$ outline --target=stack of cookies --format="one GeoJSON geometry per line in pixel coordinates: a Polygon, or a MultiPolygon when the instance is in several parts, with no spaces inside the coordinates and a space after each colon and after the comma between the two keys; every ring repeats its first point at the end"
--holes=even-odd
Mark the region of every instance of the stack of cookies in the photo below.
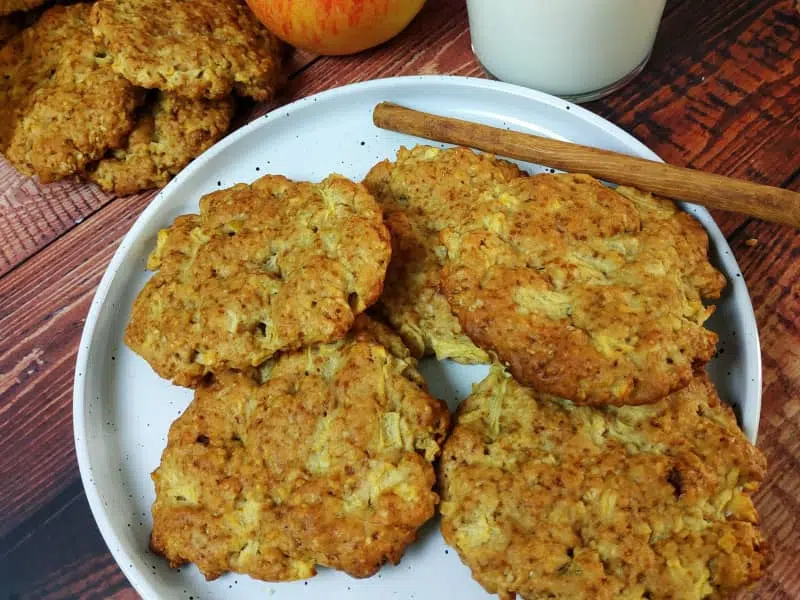
{"type": "Polygon", "coordinates": [[[765,457],[745,439],[729,406],[721,402],[703,368],[715,352],[717,336],[702,326],[714,309],[703,301],[720,297],[726,281],[708,262],[708,238],[701,225],[671,202],[628,188],[609,189],[587,175],[562,174],[522,175],[514,165],[466,150],[417,147],[374,167],[364,182],[383,206],[395,250],[380,305],[387,318],[414,350],[464,362],[480,360],[484,352],[495,361],[488,376],[460,406],[440,464],[442,532],[484,588],[502,598],[702,598],[722,596],[762,576],[767,552],[751,497],[765,475],[765,457]]]}
{"type": "MultiPolygon", "coordinates": [[[[21,172],[46,183],[73,176],[93,181],[109,193],[126,194],[162,185],[227,132],[235,107],[234,93],[261,101],[272,98],[281,81],[280,44],[250,12],[243,0],[212,1],[150,0],[99,0],[95,2],[51,7],[30,26],[13,34],[22,19],[16,16],[1,29],[9,38],[0,49],[0,100],[5,112],[0,128],[0,151],[21,172]]],[[[0,5],[0,12],[32,7],[37,2],[13,2],[0,5]]]]}
{"type": "Polygon", "coordinates": [[[163,377],[196,390],[193,403],[172,426],[160,466],[153,475],[156,489],[151,546],[174,566],[193,561],[209,579],[231,570],[274,581],[311,577],[316,565],[331,566],[358,577],[372,575],[387,561],[396,562],[441,500],[442,532],[486,590],[503,598],[703,598],[723,596],[761,577],[768,559],[751,497],[765,475],[765,459],[746,439],[703,369],[714,354],[717,336],[703,326],[726,283],[708,261],[708,237],[698,222],[668,201],[628,188],[611,189],[583,174],[528,175],[511,163],[465,149],[419,146],[374,166],[360,185],[334,174],[318,184],[294,182],[275,174],[202,197],[199,214],[181,216],[161,234],[147,266],[156,272],[135,301],[125,341],[163,377]],[[428,355],[469,364],[491,363],[489,375],[460,406],[451,432],[446,405],[428,395],[415,361],[428,355]],[[432,463],[441,455],[436,479],[432,463]]]}
{"type": "Polygon", "coordinates": [[[172,426],[160,466],[153,475],[156,490],[151,547],[176,567],[190,560],[210,579],[230,570],[277,582],[312,577],[318,564],[340,569],[358,578],[374,574],[386,561],[397,562],[421,525],[433,516],[438,499],[433,465],[450,424],[446,405],[428,394],[413,357],[396,334],[362,313],[379,298],[392,249],[379,206],[364,187],[334,174],[319,184],[297,183],[280,176],[266,176],[249,185],[242,184],[202,197],[199,214],[181,216],[161,234],[147,266],[157,271],[135,301],[125,339],[162,377],[195,389],[194,401],[172,426]]]}

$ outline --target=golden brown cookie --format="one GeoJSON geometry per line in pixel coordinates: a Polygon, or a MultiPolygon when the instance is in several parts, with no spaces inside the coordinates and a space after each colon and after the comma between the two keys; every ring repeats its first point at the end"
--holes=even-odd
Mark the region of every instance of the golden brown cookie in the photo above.
{"type": "Polygon", "coordinates": [[[39,7],[47,3],[50,0],[0,0],[0,17],[23,11],[29,11],[39,7]]]}
{"type": "Polygon", "coordinates": [[[3,107],[3,117],[0,121],[0,149],[17,169],[27,175],[37,174],[44,183],[79,173],[90,162],[101,158],[109,148],[116,148],[122,145],[133,127],[138,96],[133,86],[109,68],[102,48],[93,41],[88,19],[90,5],[76,4],[68,7],[56,6],[46,11],[36,23],[14,37],[0,49],[0,103],[3,107]]]}
{"type": "Polygon", "coordinates": [[[688,383],[696,370],[713,356],[718,336],[702,326],[714,309],[703,305],[703,299],[718,298],[726,280],[708,262],[708,238],[700,223],[668,201],[622,186],[615,191],[586,175],[559,174],[521,178],[486,193],[476,205],[471,221],[441,233],[448,252],[441,278],[444,291],[464,330],[479,346],[495,353],[520,381],[536,389],[584,404],[637,404],[653,402],[688,383]]]}
{"type": "Polygon", "coordinates": [[[227,96],[233,91],[260,101],[271,99],[281,81],[281,44],[257,19],[242,0],[99,0],[93,7],[92,20],[95,37],[107,46],[114,70],[139,86],[175,92],[186,97],[218,99],[227,96]]]}
{"type": "Polygon", "coordinates": [[[383,224],[379,206],[364,187],[335,174],[318,184],[291,181],[281,176],[267,175],[250,185],[242,184],[206,195],[200,201],[200,214],[180,215],[171,227],[160,232],[157,245],[148,262],[148,268],[156,270],[134,303],[125,338],[128,345],[149,362],[158,374],[180,385],[193,386],[209,372],[255,367],[279,351],[342,338],[358,315],[379,298],[391,250],[388,232],[383,224]]]}
{"type": "Polygon", "coordinates": [[[139,113],[137,123],[130,135],[126,145],[100,161],[89,172],[89,178],[106,191],[121,195],[129,194],[150,188],[163,186],[192,160],[224,136],[228,129],[234,110],[234,103],[231,97],[218,100],[187,99],[170,92],[158,92],[139,113]]]}
{"type": "MultiPolygon", "coordinates": [[[[231,570],[269,581],[304,579],[315,575],[315,564],[343,570],[355,577],[370,577],[387,561],[396,564],[422,524],[433,516],[438,501],[432,464],[447,432],[449,414],[445,405],[427,394],[414,362],[405,349],[396,357],[374,338],[377,326],[361,315],[346,340],[279,356],[265,365],[262,385],[242,373],[224,373],[197,388],[191,407],[172,425],[159,468],[153,474],[156,491],[151,549],[165,556],[173,567],[193,561],[209,580],[231,570]]],[[[403,344],[386,329],[377,337],[394,338],[393,347],[403,344]]]]}
{"type": "Polygon", "coordinates": [[[497,365],[460,406],[454,428],[443,449],[440,479],[442,528],[446,542],[455,547],[477,581],[488,591],[503,598],[612,600],[617,598],[682,599],[720,598],[762,576],[767,563],[766,546],[751,497],[765,476],[765,457],[741,434],[731,408],[721,402],[706,375],[695,377],[687,387],[656,403],[642,406],[588,407],[540,394],[522,386],[497,365]]]}
{"type": "Polygon", "coordinates": [[[440,230],[468,217],[481,193],[498,182],[505,182],[523,174],[514,164],[462,148],[443,150],[428,146],[418,146],[410,150],[401,147],[395,162],[383,161],[371,169],[363,182],[383,207],[386,223],[392,234],[393,253],[380,306],[389,321],[417,355],[435,354],[438,359],[450,358],[463,363],[488,362],[488,356],[466,337],[440,290],[440,270],[444,250],[438,239],[440,230]]]}

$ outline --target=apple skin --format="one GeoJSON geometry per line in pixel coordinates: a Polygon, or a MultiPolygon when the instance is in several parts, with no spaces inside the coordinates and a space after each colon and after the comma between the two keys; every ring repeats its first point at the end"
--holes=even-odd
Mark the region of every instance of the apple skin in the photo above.
{"type": "Polygon", "coordinates": [[[389,40],[405,28],[423,6],[425,0],[246,0],[250,8],[272,33],[291,45],[323,55],[342,55],[356,53],[389,40]]]}

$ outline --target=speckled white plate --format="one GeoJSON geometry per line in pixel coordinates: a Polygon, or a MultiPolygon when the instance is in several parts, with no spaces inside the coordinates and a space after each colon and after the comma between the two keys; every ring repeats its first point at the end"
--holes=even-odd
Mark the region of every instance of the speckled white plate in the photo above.
{"type": "MultiPolygon", "coordinates": [[[[334,170],[359,181],[375,162],[394,155],[399,146],[420,143],[418,139],[377,129],[371,123],[372,108],[385,99],[423,110],[582,143],[657,160],[651,151],[619,128],[581,108],[551,96],[507,84],[475,79],[432,76],[379,80],[334,89],[281,108],[235,132],[197,159],[156,197],[127,234],[102,279],[88,315],[79,350],[74,387],[74,433],[80,471],[92,511],[105,541],[127,577],[143,597],[195,600],[217,598],[323,598],[327,600],[369,598],[437,599],[450,598],[470,599],[489,598],[441,538],[436,519],[428,524],[398,566],[387,566],[371,579],[357,580],[326,568],[307,582],[267,583],[232,574],[207,583],[194,566],[172,571],[163,560],[147,552],[154,492],[149,474],[157,466],[170,424],[190,402],[191,391],[173,386],[156,376],[145,362],[124,347],[122,336],[132,302],[148,277],[144,267],[159,228],[169,225],[178,214],[196,211],[201,194],[240,182],[249,182],[266,173],[280,173],[296,179],[319,180],[334,170]]],[[[730,281],[710,325],[720,336],[720,354],[709,367],[722,396],[736,407],[743,430],[754,441],[760,413],[761,371],[757,329],[748,293],[730,248],[708,213],[698,206],[685,205],[707,228],[713,243],[713,260],[730,281]]],[[[450,403],[452,409],[487,372],[486,368],[427,361],[422,368],[432,392],[450,403]]],[[[544,170],[534,165],[522,165],[532,172],[544,170]]]]}

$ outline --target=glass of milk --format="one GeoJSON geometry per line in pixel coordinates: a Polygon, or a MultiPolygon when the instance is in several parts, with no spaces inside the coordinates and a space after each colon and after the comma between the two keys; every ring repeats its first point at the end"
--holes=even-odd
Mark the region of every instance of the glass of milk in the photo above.
{"type": "Polygon", "coordinates": [[[486,71],[497,79],[533,88],[579,102],[593,100],[619,89],[641,72],[650,56],[666,0],[467,0],[471,38],[474,53],[486,71]]]}

